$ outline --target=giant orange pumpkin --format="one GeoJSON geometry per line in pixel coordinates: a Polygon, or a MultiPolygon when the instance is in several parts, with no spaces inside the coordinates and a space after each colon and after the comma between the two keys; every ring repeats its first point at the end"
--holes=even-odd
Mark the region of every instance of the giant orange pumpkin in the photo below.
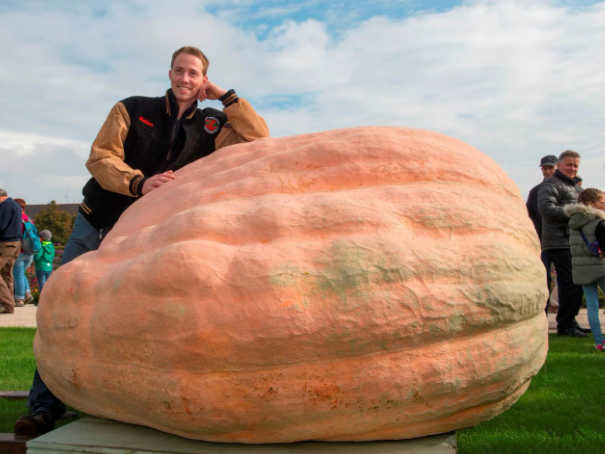
{"type": "Polygon", "coordinates": [[[417,437],[477,424],[507,409],[521,396],[544,361],[547,348],[547,322],[543,308],[547,296],[538,243],[518,188],[490,158],[460,141],[431,132],[400,128],[368,127],[257,141],[225,148],[177,172],[176,180],[138,200],[122,217],[97,252],[91,252],[60,268],[48,283],[39,308],[35,351],[41,376],[56,395],[85,413],[158,429],[194,439],[227,442],[262,443],[308,440],[355,441],[417,437]]]}

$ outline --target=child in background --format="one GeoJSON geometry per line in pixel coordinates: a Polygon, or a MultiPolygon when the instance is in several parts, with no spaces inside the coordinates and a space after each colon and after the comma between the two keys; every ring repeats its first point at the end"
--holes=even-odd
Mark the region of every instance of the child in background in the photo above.
{"type": "Polygon", "coordinates": [[[55,254],[55,249],[53,244],[51,241],[52,235],[50,231],[46,230],[42,230],[39,234],[41,242],[41,249],[34,255],[35,270],[40,292],[42,292],[42,289],[48,278],[52,274],[53,261],[55,254]]]}
{"type": "Polygon", "coordinates": [[[587,188],[579,195],[578,203],[565,206],[565,212],[570,218],[569,222],[570,232],[570,248],[572,256],[572,270],[573,280],[576,285],[582,285],[586,300],[588,320],[594,337],[597,351],[604,351],[604,341],[599,316],[598,288],[605,289],[605,260],[602,253],[598,256],[598,251],[595,247],[605,248],[605,196],[601,190],[594,188],[587,188]]]}

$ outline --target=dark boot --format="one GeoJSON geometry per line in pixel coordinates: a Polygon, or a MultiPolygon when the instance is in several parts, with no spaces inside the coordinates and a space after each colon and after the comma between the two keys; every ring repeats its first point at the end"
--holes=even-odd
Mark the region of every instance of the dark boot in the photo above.
{"type": "Polygon", "coordinates": [[[580,338],[584,337],[588,337],[588,335],[579,330],[574,327],[570,327],[572,328],[562,329],[558,329],[556,333],[560,336],[564,336],[580,338]]]}
{"type": "Polygon", "coordinates": [[[577,330],[581,331],[583,333],[588,334],[592,333],[591,329],[589,328],[584,328],[580,326],[576,320],[574,320],[573,323],[573,327],[577,330]]]}
{"type": "Polygon", "coordinates": [[[43,411],[33,415],[24,415],[18,418],[14,427],[14,433],[18,435],[41,435],[49,432],[54,429],[54,422],[49,414],[43,411]]]}

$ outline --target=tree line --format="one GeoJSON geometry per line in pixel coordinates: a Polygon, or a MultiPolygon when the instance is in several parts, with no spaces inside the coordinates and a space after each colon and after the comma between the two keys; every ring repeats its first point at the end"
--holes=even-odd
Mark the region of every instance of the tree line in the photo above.
{"type": "Polygon", "coordinates": [[[46,208],[41,209],[33,218],[34,223],[38,231],[49,230],[52,234],[52,242],[55,243],[65,244],[70,236],[75,220],[77,214],[70,214],[63,210],[59,209],[57,204],[54,200],[47,204],[46,208]]]}

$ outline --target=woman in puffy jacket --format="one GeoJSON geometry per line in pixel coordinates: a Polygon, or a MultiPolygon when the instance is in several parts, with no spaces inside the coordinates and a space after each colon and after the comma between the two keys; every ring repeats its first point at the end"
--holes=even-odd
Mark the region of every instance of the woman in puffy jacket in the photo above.
{"type": "Polygon", "coordinates": [[[604,341],[599,316],[599,310],[598,291],[599,287],[605,291],[605,261],[602,251],[599,255],[599,250],[605,250],[605,196],[602,190],[594,188],[589,188],[580,193],[577,204],[565,206],[565,212],[570,218],[569,222],[570,232],[570,248],[572,256],[572,270],[573,280],[576,285],[582,285],[586,300],[588,318],[595,342],[597,351],[604,351],[604,341]],[[583,232],[585,239],[581,236],[583,232]]]}

